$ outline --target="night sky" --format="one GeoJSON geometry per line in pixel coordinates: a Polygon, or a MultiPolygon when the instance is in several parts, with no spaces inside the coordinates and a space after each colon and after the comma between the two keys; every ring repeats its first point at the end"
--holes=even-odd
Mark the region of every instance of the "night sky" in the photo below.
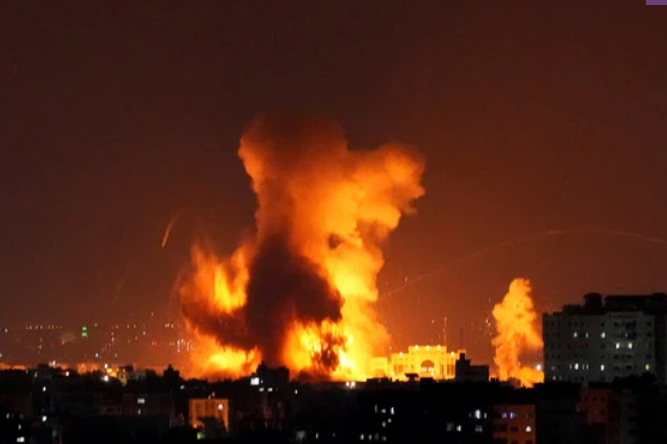
{"type": "Polygon", "coordinates": [[[667,291],[667,245],[595,231],[618,230],[667,239],[667,18],[661,11],[628,1],[574,2],[485,7],[461,1],[328,1],[255,1],[136,2],[103,10],[98,2],[4,2],[0,8],[0,324],[108,321],[173,309],[172,287],[179,270],[188,263],[192,237],[206,232],[222,253],[232,251],[243,231],[252,228],[255,200],[237,153],[239,136],[253,117],[264,110],[296,110],[333,117],[347,130],[352,146],[363,150],[391,140],[418,146],[427,160],[426,193],[389,241],[379,285],[384,293],[441,266],[443,271],[380,299],[379,309],[398,347],[430,341],[440,333],[443,315],[448,317],[449,342],[458,346],[461,328],[473,358],[490,359],[489,335],[484,336],[483,322],[515,276],[531,278],[539,310],[579,301],[585,292],[624,293],[667,291]],[[171,217],[185,207],[165,248],[161,248],[162,235],[171,217]],[[538,237],[531,241],[500,244],[551,230],[582,230],[577,233],[538,237]]]}

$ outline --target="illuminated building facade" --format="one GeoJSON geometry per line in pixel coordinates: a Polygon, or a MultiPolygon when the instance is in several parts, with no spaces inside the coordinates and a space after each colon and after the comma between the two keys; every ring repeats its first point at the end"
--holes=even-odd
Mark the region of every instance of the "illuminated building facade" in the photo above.
{"type": "Polygon", "coordinates": [[[189,410],[190,424],[195,428],[203,428],[206,426],[205,421],[208,419],[216,420],[224,424],[225,430],[229,431],[229,403],[228,399],[212,398],[198,399],[194,398],[189,400],[189,410]]]}
{"type": "Polygon", "coordinates": [[[521,443],[522,444],[536,444],[536,433],[535,406],[530,403],[525,405],[499,405],[494,407],[493,431],[493,437],[494,443],[503,444],[521,443]]]}
{"type": "Polygon", "coordinates": [[[583,305],[566,305],[561,312],[545,314],[543,318],[544,366],[546,381],[565,381],[581,383],[612,381],[616,378],[641,375],[646,372],[652,373],[663,383],[667,382],[667,354],[666,331],[667,296],[663,294],[640,296],[608,296],[604,298],[598,294],[585,295],[583,305]]]}
{"type": "Polygon", "coordinates": [[[454,379],[456,375],[456,363],[460,354],[465,353],[463,350],[455,351],[448,351],[446,346],[442,345],[415,345],[409,347],[407,352],[394,353],[387,357],[377,357],[372,359],[371,364],[372,373],[373,377],[378,378],[388,377],[394,379],[406,379],[406,375],[415,374],[422,378],[432,378],[438,380],[454,379]]]}

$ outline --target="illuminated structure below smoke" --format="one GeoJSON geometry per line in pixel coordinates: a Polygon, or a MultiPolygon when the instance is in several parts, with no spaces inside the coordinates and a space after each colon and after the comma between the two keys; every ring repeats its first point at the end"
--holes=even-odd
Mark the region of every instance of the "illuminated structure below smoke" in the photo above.
{"type": "Polygon", "coordinates": [[[445,345],[415,345],[409,346],[407,352],[394,353],[387,357],[378,357],[372,358],[371,365],[373,377],[379,378],[388,377],[394,379],[407,379],[407,374],[415,374],[422,378],[433,378],[437,380],[446,380],[455,378],[456,363],[461,354],[465,354],[465,350],[449,351],[445,345]]]}

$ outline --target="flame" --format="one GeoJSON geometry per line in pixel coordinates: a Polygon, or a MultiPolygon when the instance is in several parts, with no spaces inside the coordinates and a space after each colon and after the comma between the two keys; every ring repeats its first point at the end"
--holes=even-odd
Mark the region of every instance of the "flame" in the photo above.
{"type": "Polygon", "coordinates": [[[498,368],[499,379],[505,381],[511,378],[519,380],[523,386],[532,387],[535,383],[544,382],[544,372],[528,367],[522,367],[519,358],[521,352],[542,349],[543,343],[538,328],[537,317],[531,297],[531,286],[529,280],[517,278],[513,280],[509,287],[509,291],[505,296],[502,302],[495,305],[492,313],[496,321],[497,336],[493,339],[492,343],[495,348],[495,354],[494,361],[498,368]]]}
{"type": "Polygon", "coordinates": [[[378,319],[374,306],[378,296],[376,277],[384,263],[381,246],[404,214],[412,211],[411,202],[425,193],[420,182],[424,164],[413,151],[397,145],[386,145],[371,151],[350,151],[340,127],[329,122],[310,119],[295,122],[257,119],[241,138],[239,153],[257,196],[256,232],[242,239],[241,244],[229,258],[220,258],[199,242],[192,247],[193,274],[180,287],[183,311],[189,327],[199,343],[197,355],[193,361],[194,374],[248,375],[260,361],[288,367],[293,373],[325,379],[362,379],[370,372],[368,367],[373,351],[386,345],[389,335],[378,319]]]}

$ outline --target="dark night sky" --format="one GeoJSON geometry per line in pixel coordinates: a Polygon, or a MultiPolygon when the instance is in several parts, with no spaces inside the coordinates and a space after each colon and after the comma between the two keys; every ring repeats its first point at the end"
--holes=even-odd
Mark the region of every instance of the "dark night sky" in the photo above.
{"type": "MultiPolygon", "coordinates": [[[[224,251],[232,251],[242,230],[252,226],[254,199],[236,152],[242,128],[261,110],[297,108],[331,116],[344,126],[354,147],[370,147],[385,141],[402,141],[418,146],[427,159],[426,196],[417,203],[418,214],[405,220],[387,247],[387,264],[379,283],[384,290],[492,244],[554,229],[614,229],[667,238],[667,109],[667,21],[662,11],[626,1],[574,2],[486,7],[451,1],[312,2],[246,1],[144,2],[103,10],[98,3],[2,2],[0,15],[0,323],[109,321],[126,315],[166,309],[177,272],[189,259],[188,245],[194,234],[204,229],[224,251]],[[166,250],[159,247],[168,220],[182,207],[194,208],[179,220],[166,250]]],[[[492,251],[380,300],[379,307],[398,346],[427,341],[435,334],[430,319],[449,318],[451,340],[463,325],[466,345],[483,358],[489,338],[480,335],[482,322],[515,275],[532,278],[539,309],[577,301],[585,291],[618,292],[667,291],[667,246],[614,236],[588,233],[549,237],[492,251]]]]}

